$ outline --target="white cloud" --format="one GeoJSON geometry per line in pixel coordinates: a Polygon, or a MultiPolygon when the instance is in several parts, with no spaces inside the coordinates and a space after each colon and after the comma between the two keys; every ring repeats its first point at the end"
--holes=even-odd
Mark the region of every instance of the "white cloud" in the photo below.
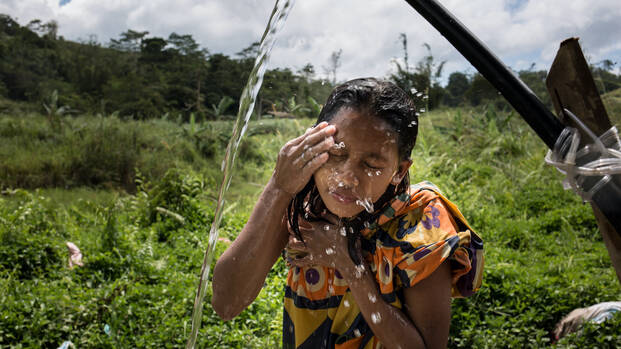
{"type": "MultiPolygon", "coordinates": [[[[403,56],[398,36],[402,31],[408,35],[410,63],[414,65],[425,53],[422,43],[429,43],[437,60],[446,60],[445,72],[457,70],[475,71],[445,39],[404,1],[398,0],[373,1],[369,0],[320,0],[306,1],[298,0],[295,5],[272,53],[271,66],[298,69],[310,61],[321,74],[332,52],[343,49],[342,66],[337,73],[340,80],[360,76],[385,76],[392,67],[391,59],[403,56]]],[[[167,37],[170,33],[191,34],[199,43],[213,52],[221,52],[231,55],[260,39],[272,8],[270,1],[248,0],[153,0],[149,1],[131,0],[74,0],[61,7],[56,0],[4,0],[0,5],[0,12],[16,17],[22,25],[35,18],[45,21],[52,19],[58,20],[61,35],[73,40],[95,34],[103,44],[128,29],[147,30],[154,36],[167,37]]],[[[594,63],[605,58],[621,61],[621,44],[619,38],[621,31],[621,9],[616,0],[589,1],[585,0],[444,0],[443,4],[506,63],[516,69],[528,68],[533,61],[540,70],[549,67],[560,42],[568,37],[579,36],[586,52],[594,63]]]]}

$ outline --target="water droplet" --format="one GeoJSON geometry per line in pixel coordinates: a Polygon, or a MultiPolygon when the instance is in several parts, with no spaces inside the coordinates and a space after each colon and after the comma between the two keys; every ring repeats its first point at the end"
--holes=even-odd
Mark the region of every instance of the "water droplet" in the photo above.
{"type": "Polygon", "coordinates": [[[356,265],[355,268],[355,274],[356,278],[361,278],[364,271],[365,271],[365,267],[362,265],[356,265]]]}
{"type": "Polygon", "coordinates": [[[304,215],[305,219],[309,220],[307,219],[309,219],[309,215],[307,211],[304,215]]]}
{"type": "Polygon", "coordinates": [[[416,88],[411,88],[410,91],[413,95],[417,93],[418,92],[416,88]]]}
{"type": "Polygon", "coordinates": [[[374,212],[374,208],[373,204],[368,197],[363,200],[356,200],[356,204],[363,207],[368,213],[372,213],[374,212]]]}
{"type": "Polygon", "coordinates": [[[335,253],[334,249],[330,248],[327,248],[325,251],[327,255],[333,255],[335,253]]]}
{"type": "Polygon", "coordinates": [[[371,314],[371,319],[374,324],[381,322],[381,316],[379,312],[375,312],[371,314]]]}
{"type": "Polygon", "coordinates": [[[342,236],[346,236],[346,229],[345,227],[341,227],[339,230],[339,231],[342,236]]]}
{"type": "Polygon", "coordinates": [[[427,100],[428,99],[428,95],[424,95],[422,98],[423,100],[427,100]]]}
{"type": "Polygon", "coordinates": [[[354,330],[354,334],[356,337],[360,337],[361,335],[360,331],[357,329],[354,330]]]}
{"type": "Polygon", "coordinates": [[[374,173],[378,176],[381,175],[382,172],[378,170],[379,171],[377,171],[374,173]]]}
{"type": "Polygon", "coordinates": [[[368,294],[368,298],[370,302],[375,303],[377,301],[377,297],[373,294],[370,291],[368,294]]]}
{"type": "Polygon", "coordinates": [[[339,182],[337,186],[340,187],[338,188],[344,187],[344,183],[343,182],[339,182]]]}
{"type": "Polygon", "coordinates": [[[425,108],[421,108],[420,111],[422,113],[426,112],[425,111],[425,108]]]}
{"type": "Polygon", "coordinates": [[[324,231],[326,231],[330,230],[330,226],[329,225],[325,225],[323,228],[324,231]]]}
{"type": "Polygon", "coordinates": [[[412,127],[418,124],[417,123],[416,121],[411,121],[408,126],[408,127],[412,127]]]}
{"type": "Polygon", "coordinates": [[[370,227],[370,223],[367,221],[366,220],[363,224],[365,228],[369,228],[370,227]]]}
{"type": "Polygon", "coordinates": [[[422,92],[418,92],[417,94],[416,92],[416,97],[420,97],[424,94],[422,92]]]}
{"type": "Polygon", "coordinates": [[[339,142],[341,143],[335,144],[332,146],[336,149],[340,149],[345,148],[345,146],[344,142],[339,142]]]}
{"type": "Polygon", "coordinates": [[[373,175],[371,171],[368,171],[367,174],[370,178],[372,175],[373,175]]]}
{"type": "Polygon", "coordinates": [[[343,304],[345,308],[346,307],[349,307],[350,305],[349,301],[348,300],[344,300],[343,304]]]}

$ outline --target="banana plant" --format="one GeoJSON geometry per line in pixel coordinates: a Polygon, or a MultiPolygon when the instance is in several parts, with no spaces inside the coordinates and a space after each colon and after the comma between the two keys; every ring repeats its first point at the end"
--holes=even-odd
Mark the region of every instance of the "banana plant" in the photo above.
{"type": "Polygon", "coordinates": [[[213,104],[212,105],[212,112],[213,116],[217,119],[221,118],[224,114],[224,113],[235,101],[231,98],[227,96],[224,96],[219,102],[217,106],[213,104]]]}
{"type": "Polygon", "coordinates": [[[58,106],[58,91],[54,90],[49,98],[48,103],[43,102],[43,107],[45,108],[46,112],[47,119],[53,129],[60,129],[62,125],[61,124],[62,122],[61,117],[66,114],[70,112],[70,107],[65,105],[66,106],[58,106]]]}

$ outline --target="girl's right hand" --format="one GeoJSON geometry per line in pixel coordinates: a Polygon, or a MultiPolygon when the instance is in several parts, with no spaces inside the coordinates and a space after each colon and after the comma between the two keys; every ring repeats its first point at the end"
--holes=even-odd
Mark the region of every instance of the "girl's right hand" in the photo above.
{"type": "Polygon", "coordinates": [[[307,184],[314,172],[322,166],[327,161],[329,156],[327,152],[334,144],[333,136],[336,131],[335,125],[330,125],[326,122],[322,122],[316,126],[307,130],[305,134],[286,143],[279,152],[273,179],[276,186],[283,191],[291,195],[296,195],[307,184]]]}

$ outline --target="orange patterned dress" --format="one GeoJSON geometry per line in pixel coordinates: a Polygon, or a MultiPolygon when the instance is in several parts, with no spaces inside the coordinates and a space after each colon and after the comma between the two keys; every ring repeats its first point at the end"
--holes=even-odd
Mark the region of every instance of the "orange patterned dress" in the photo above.
{"type": "MultiPolygon", "coordinates": [[[[410,187],[407,193],[396,196],[382,211],[377,220],[362,231],[362,249],[366,263],[374,274],[383,299],[400,310],[403,305],[403,290],[414,285],[428,276],[447,259],[451,261],[452,275],[452,297],[466,297],[475,292],[481,285],[483,262],[483,244],[481,238],[473,231],[455,205],[448,201],[435,186],[428,182],[423,182],[410,187]]],[[[283,323],[283,348],[353,348],[362,349],[382,347],[362,315],[345,280],[336,269],[319,266],[293,267],[289,270],[285,292],[283,323]]]]}

